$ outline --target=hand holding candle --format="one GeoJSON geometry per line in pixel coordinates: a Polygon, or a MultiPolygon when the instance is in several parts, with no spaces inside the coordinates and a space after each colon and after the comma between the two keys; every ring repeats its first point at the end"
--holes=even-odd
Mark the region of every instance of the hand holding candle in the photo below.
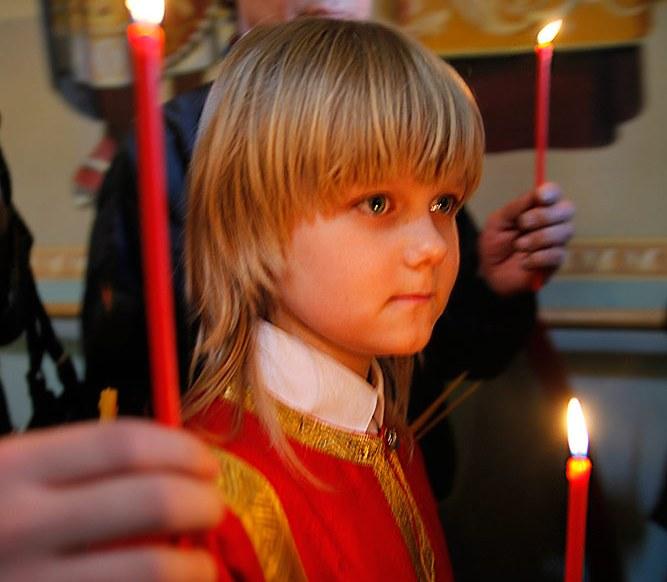
{"type": "Polygon", "coordinates": [[[588,446],[588,436],[582,410],[578,400],[574,398],[568,403],[568,438],[571,455],[567,463],[566,474],[569,486],[565,562],[565,582],[581,582],[583,578],[586,534],[586,521],[588,494],[588,487],[591,468],[591,463],[587,456],[588,446]]]}
{"type": "Polygon", "coordinates": [[[144,290],[146,309],[154,409],[157,420],[170,426],[180,426],[180,409],[172,284],[166,188],[164,130],[159,98],[159,84],[164,36],[160,23],[164,15],[164,0],[127,0],[126,4],[135,22],[128,27],[127,33],[134,64],[137,137],[138,144],[141,232],[144,274],[144,290]]]}

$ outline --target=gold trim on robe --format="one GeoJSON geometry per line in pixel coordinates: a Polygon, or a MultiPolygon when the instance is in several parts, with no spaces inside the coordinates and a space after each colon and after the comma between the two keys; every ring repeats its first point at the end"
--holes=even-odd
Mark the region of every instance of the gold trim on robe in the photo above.
{"type": "Polygon", "coordinates": [[[388,448],[383,439],[378,436],[362,433],[352,433],[341,430],[276,402],[276,406],[280,423],[287,436],[304,445],[338,458],[372,467],[400,530],[419,580],[433,580],[435,576],[434,569],[434,555],[421,516],[406,479],[396,451],[388,448]]]}
{"type": "MultiPolygon", "coordinates": [[[[286,436],[303,445],[336,458],[371,467],[374,472],[400,531],[409,554],[418,580],[423,581],[435,580],[435,557],[421,515],[412,494],[396,451],[388,447],[381,436],[364,433],[354,433],[339,429],[306,414],[290,408],[276,400],[272,400],[281,426],[286,436]]],[[[255,405],[250,390],[242,397],[233,390],[226,390],[224,398],[237,402],[242,399],[244,410],[255,414],[255,405]]],[[[248,524],[244,523],[248,532],[253,528],[249,525],[256,516],[248,514],[248,524]]]]}
{"type": "Polygon", "coordinates": [[[252,466],[234,455],[219,449],[213,450],[220,461],[221,475],[218,479],[217,485],[222,492],[226,503],[240,520],[252,544],[266,580],[282,579],[298,582],[307,580],[283,507],[274,489],[266,478],[252,466]]]}

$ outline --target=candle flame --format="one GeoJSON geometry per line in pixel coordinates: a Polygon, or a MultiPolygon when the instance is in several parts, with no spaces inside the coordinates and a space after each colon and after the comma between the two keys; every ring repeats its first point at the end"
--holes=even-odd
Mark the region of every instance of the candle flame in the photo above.
{"type": "Polygon", "coordinates": [[[562,19],[558,19],[549,23],[542,28],[537,35],[537,39],[538,45],[543,46],[550,44],[555,38],[559,32],[561,28],[562,24],[562,19]]]}
{"type": "Polygon", "coordinates": [[[160,24],[164,17],[165,8],[164,4],[164,0],[125,0],[125,4],[135,22],[140,22],[150,24],[160,24]]]}
{"type": "Polygon", "coordinates": [[[571,398],[568,404],[567,416],[568,436],[568,440],[570,451],[572,456],[576,456],[583,457],[587,456],[589,439],[585,421],[580,403],[577,398],[571,398]]]}

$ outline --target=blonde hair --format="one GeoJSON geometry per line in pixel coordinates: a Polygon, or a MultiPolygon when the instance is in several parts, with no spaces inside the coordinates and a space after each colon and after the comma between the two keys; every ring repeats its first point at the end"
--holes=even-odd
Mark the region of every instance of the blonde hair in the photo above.
{"type": "MultiPolygon", "coordinates": [[[[253,357],[254,331],[258,318],[270,318],[274,308],[275,282],[283,264],[283,255],[296,222],[330,210],[347,187],[378,184],[409,173],[418,183],[438,183],[451,171],[462,177],[466,196],[474,191],[480,178],[484,141],[481,118],[469,90],[451,67],[399,32],[377,23],[316,19],[303,19],[276,26],[257,27],[239,40],[224,61],[205,108],[191,169],[186,238],[187,288],[200,326],[194,360],[198,374],[186,398],[186,415],[196,414],[230,388],[242,394],[251,385],[258,403],[268,401],[256,379],[253,357]]],[[[387,418],[399,423],[405,420],[412,358],[384,358],[381,364],[389,376],[387,418]]],[[[263,405],[257,408],[271,435],[278,438],[277,422],[263,405]]]]}

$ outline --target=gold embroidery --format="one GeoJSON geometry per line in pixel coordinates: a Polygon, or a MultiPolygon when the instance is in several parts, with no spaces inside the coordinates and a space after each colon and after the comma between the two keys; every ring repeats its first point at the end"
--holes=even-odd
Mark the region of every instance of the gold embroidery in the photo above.
{"type": "Polygon", "coordinates": [[[418,581],[430,581],[435,579],[435,564],[434,555],[419,511],[395,451],[392,451],[374,466],[375,472],[408,549],[418,581]]]}
{"type": "MultiPolygon", "coordinates": [[[[364,465],[371,465],[377,457],[382,455],[385,446],[380,436],[363,433],[347,432],[287,406],[272,398],[272,403],[278,416],[279,423],[286,436],[299,443],[313,449],[344,460],[364,465]]],[[[251,389],[242,394],[230,386],[221,397],[239,404],[247,411],[256,413],[256,408],[251,389]]]]}
{"type": "Polygon", "coordinates": [[[380,436],[363,433],[356,433],[344,431],[288,407],[278,402],[275,402],[276,409],[281,426],[288,437],[304,445],[337,458],[365,465],[371,465],[383,454],[384,444],[380,436]]]}
{"type": "Polygon", "coordinates": [[[240,520],[254,548],[266,580],[278,580],[303,581],[307,580],[287,519],[277,494],[265,477],[250,465],[239,458],[227,452],[216,449],[215,452],[220,462],[221,474],[217,484],[223,493],[227,504],[240,520]]]}
{"type": "MultiPolygon", "coordinates": [[[[303,445],[340,459],[371,467],[381,487],[408,550],[418,581],[429,581],[435,579],[434,554],[419,511],[395,451],[390,451],[381,436],[344,431],[274,400],[273,402],[281,426],[286,436],[303,445]]],[[[242,406],[248,411],[255,412],[255,404],[249,389],[243,397],[231,390],[225,393],[226,398],[243,402],[242,406]]]]}
{"type": "Polygon", "coordinates": [[[382,437],[363,433],[350,433],[339,429],[285,406],[280,403],[276,403],[280,424],[289,437],[305,445],[338,458],[366,465],[371,465],[393,514],[409,553],[418,580],[425,581],[435,580],[434,554],[420,514],[395,451],[388,449],[382,437]]]}

